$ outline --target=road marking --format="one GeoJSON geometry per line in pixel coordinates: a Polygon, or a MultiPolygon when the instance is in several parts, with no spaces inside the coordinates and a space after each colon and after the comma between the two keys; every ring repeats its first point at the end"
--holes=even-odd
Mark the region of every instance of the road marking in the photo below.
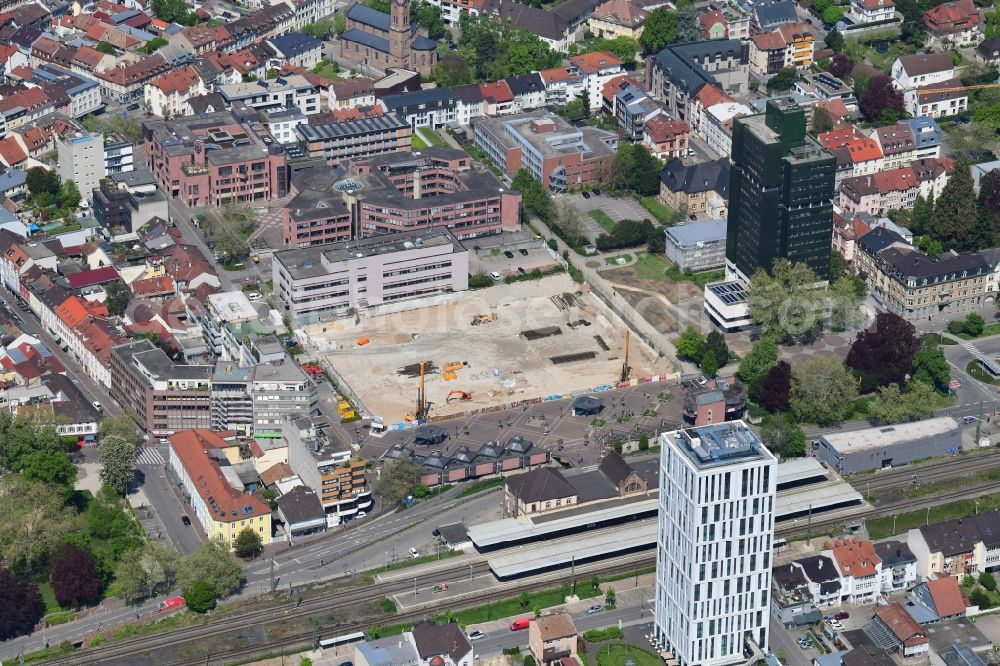
{"type": "Polygon", "coordinates": [[[165,462],[165,461],[161,453],[155,448],[146,448],[144,447],[138,455],[137,462],[139,465],[162,466],[165,462]]]}

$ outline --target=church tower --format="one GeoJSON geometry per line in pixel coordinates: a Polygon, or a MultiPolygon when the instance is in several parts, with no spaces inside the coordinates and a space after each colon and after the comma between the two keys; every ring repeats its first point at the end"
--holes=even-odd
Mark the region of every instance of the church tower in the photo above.
{"type": "Polygon", "coordinates": [[[389,41],[389,52],[396,66],[410,67],[411,36],[409,0],[392,0],[391,9],[391,19],[389,41]]]}

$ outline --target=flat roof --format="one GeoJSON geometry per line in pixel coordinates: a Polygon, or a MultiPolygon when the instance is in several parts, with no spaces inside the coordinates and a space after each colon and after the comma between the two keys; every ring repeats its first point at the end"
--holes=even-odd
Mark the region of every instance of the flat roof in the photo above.
{"type": "Polygon", "coordinates": [[[238,322],[256,320],[260,317],[246,294],[241,291],[231,291],[212,294],[208,295],[208,301],[215,309],[222,320],[226,322],[238,322]]]}
{"type": "Polygon", "coordinates": [[[619,552],[655,546],[657,541],[658,523],[655,519],[632,525],[626,533],[619,530],[609,530],[602,534],[585,534],[573,539],[532,547],[519,548],[514,552],[495,556],[488,559],[488,564],[498,579],[530,573],[535,571],[612,555],[619,552]]]}
{"type": "Polygon", "coordinates": [[[913,422],[846,432],[823,435],[821,439],[838,453],[851,454],[944,434],[959,428],[958,424],[952,417],[937,417],[913,422]]]}
{"type": "Polygon", "coordinates": [[[508,518],[468,527],[469,537],[477,548],[486,548],[509,542],[520,541],[538,538],[565,530],[584,527],[592,523],[621,518],[647,511],[657,511],[659,506],[659,498],[655,498],[578,512],[568,516],[561,512],[536,517],[548,519],[537,523],[532,517],[508,518]]]}
{"type": "Polygon", "coordinates": [[[775,505],[775,520],[779,521],[791,518],[811,511],[814,515],[842,505],[859,504],[863,502],[862,495],[847,483],[839,480],[820,484],[814,484],[777,494],[775,505]]]}
{"type": "Polygon", "coordinates": [[[671,238],[676,245],[683,247],[692,246],[701,243],[726,240],[727,220],[723,219],[713,219],[668,227],[665,231],[666,235],[671,238]]]}
{"type": "Polygon", "coordinates": [[[748,426],[742,420],[682,429],[660,435],[669,443],[684,453],[698,470],[733,464],[775,459],[748,426]]]}
{"type": "Polygon", "coordinates": [[[827,477],[828,472],[816,458],[810,457],[789,460],[778,464],[776,472],[779,491],[781,486],[798,482],[806,479],[820,477],[827,477]]]}

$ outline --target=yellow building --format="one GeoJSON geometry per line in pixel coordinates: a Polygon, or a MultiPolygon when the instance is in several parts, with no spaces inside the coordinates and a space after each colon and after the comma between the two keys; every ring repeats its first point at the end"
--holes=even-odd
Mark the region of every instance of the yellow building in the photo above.
{"type": "Polygon", "coordinates": [[[626,0],[608,0],[596,8],[588,21],[588,28],[596,37],[611,39],[619,37],[625,37],[637,40],[641,35],[648,12],[626,0]]]}
{"type": "Polygon", "coordinates": [[[231,445],[216,433],[208,430],[183,430],[170,437],[169,468],[175,479],[179,482],[207,536],[221,541],[233,549],[237,537],[243,529],[249,528],[259,534],[264,545],[271,543],[271,509],[267,502],[259,496],[245,492],[239,479],[226,454],[231,445]]]}

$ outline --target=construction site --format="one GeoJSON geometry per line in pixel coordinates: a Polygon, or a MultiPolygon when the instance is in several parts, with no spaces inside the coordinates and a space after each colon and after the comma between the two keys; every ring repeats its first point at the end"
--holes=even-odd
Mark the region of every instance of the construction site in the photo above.
{"type": "Polygon", "coordinates": [[[537,280],[451,295],[446,303],[385,315],[333,321],[307,327],[305,331],[318,356],[324,357],[368,411],[388,425],[485,410],[520,402],[612,385],[624,378],[670,371],[665,361],[654,362],[654,354],[595,296],[563,274],[537,280]]]}

